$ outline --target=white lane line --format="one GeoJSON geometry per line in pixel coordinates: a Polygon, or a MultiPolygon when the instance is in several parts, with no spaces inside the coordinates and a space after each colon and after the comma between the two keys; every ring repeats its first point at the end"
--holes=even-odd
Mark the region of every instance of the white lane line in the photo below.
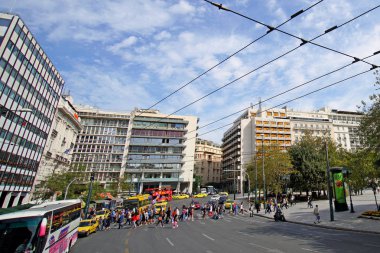
{"type": "Polygon", "coordinates": [[[170,240],[169,238],[166,238],[167,242],[172,246],[174,247],[174,245],[170,240]]]}
{"type": "Polygon", "coordinates": [[[210,240],[214,241],[216,240],[203,233],[202,234],[202,235],[210,240]]]}
{"type": "Polygon", "coordinates": [[[372,244],[365,243],[364,245],[367,246],[375,247],[379,247],[380,249],[380,245],[372,244]]]}
{"type": "Polygon", "coordinates": [[[248,243],[251,245],[264,249],[270,252],[282,253],[283,251],[276,249],[267,248],[267,247],[257,244],[253,243],[248,243]]]}
{"type": "Polygon", "coordinates": [[[199,222],[204,225],[206,223],[201,221],[199,222]]]}
{"type": "Polygon", "coordinates": [[[303,250],[307,251],[314,252],[318,253],[318,251],[313,251],[315,250],[304,248],[300,248],[303,250]]]}

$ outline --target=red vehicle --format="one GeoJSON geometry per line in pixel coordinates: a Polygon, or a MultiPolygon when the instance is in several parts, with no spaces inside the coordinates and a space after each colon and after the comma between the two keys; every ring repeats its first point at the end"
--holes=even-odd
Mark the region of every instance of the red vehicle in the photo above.
{"type": "Polygon", "coordinates": [[[144,192],[151,195],[153,200],[154,200],[157,202],[171,201],[172,199],[173,190],[170,188],[162,188],[164,189],[156,188],[146,188],[144,192]]]}

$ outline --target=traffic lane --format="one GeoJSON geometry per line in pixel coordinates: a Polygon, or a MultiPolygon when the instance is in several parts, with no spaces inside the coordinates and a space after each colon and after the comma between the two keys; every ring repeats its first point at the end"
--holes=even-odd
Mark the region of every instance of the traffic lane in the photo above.
{"type": "Polygon", "coordinates": [[[110,252],[117,253],[125,253],[126,246],[126,242],[128,238],[128,233],[129,229],[125,228],[121,229],[117,229],[116,225],[111,225],[111,229],[107,231],[99,231],[94,233],[87,237],[80,237],[72,248],[70,252],[77,253],[87,253],[85,252],[98,253],[110,252]]]}
{"type": "MultiPolygon", "coordinates": [[[[273,224],[270,226],[250,226],[245,229],[240,231],[249,235],[272,237],[270,241],[274,243],[281,242],[285,245],[287,241],[292,241],[301,246],[300,249],[311,249],[306,247],[310,245],[312,250],[322,251],[333,250],[333,252],[338,252],[344,249],[348,252],[363,252],[363,250],[368,251],[380,251],[380,236],[372,234],[368,234],[345,231],[329,230],[322,228],[307,226],[296,224],[277,222],[272,221],[267,219],[267,222],[273,224]]],[[[237,219],[244,223],[250,223],[249,219],[253,219],[248,217],[247,219],[237,217],[237,219]]],[[[261,240],[265,240],[265,238],[260,238],[261,240]]]]}
{"type": "Polygon", "coordinates": [[[234,242],[230,242],[225,240],[217,240],[212,237],[212,230],[205,230],[204,228],[211,228],[213,224],[206,220],[203,224],[210,223],[203,227],[200,220],[180,222],[178,228],[173,229],[169,223],[163,228],[150,228],[153,226],[147,226],[149,228],[136,230],[130,235],[128,244],[130,253],[141,252],[150,252],[151,248],[154,248],[154,252],[166,252],[170,251],[175,252],[187,252],[191,253],[198,252],[204,252],[208,253],[215,252],[248,252],[250,249],[249,245],[240,245],[234,242]],[[146,241],[152,244],[153,247],[149,245],[139,243],[139,242],[146,241]],[[235,250],[240,246],[239,251],[235,250]]]}

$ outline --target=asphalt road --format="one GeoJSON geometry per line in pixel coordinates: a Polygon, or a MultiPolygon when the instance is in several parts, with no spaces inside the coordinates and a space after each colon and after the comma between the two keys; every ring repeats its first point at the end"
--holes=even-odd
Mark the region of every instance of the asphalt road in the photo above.
{"type": "MultiPolygon", "coordinates": [[[[250,217],[246,214],[237,216],[225,215],[223,219],[213,220],[208,218],[204,220],[200,218],[200,212],[196,212],[197,218],[193,221],[179,222],[179,227],[173,230],[170,224],[163,228],[147,225],[134,229],[126,228],[120,229],[114,228],[108,231],[100,231],[86,238],[80,238],[72,249],[73,253],[84,253],[111,252],[115,253],[176,252],[232,253],[243,252],[318,252],[380,252],[380,235],[341,231],[295,224],[278,222],[260,217],[250,217]]],[[[184,201],[173,201],[170,205],[181,207],[184,201]]],[[[191,201],[187,200],[186,205],[191,201]]],[[[201,202],[206,202],[205,198],[201,202]]]]}

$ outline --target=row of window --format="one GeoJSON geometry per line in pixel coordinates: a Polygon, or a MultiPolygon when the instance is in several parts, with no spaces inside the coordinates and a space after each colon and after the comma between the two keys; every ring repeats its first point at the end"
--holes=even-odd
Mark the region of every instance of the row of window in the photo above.
{"type": "Polygon", "coordinates": [[[38,166],[38,162],[34,160],[18,155],[6,152],[0,152],[0,164],[3,165],[9,165],[23,169],[29,170],[32,171],[37,171],[38,166]]]}
{"type": "Polygon", "coordinates": [[[128,163],[127,166],[127,168],[134,169],[169,169],[167,170],[173,169],[177,169],[175,170],[181,169],[182,165],[179,163],[173,163],[168,164],[164,163],[156,163],[152,164],[146,163],[143,164],[139,163],[128,163]]]}
{"type": "Polygon", "coordinates": [[[13,144],[14,145],[20,146],[37,152],[38,153],[42,153],[43,149],[43,147],[37,144],[27,140],[24,138],[15,134],[12,135],[10,132],[4,129],[1,129],[0,132],[0,139],[3,139],[3,141],[7,141],[13,144]]]}
{"type": "Polygon", "coordinates": [[[17,25],[15,29],[15,33],[19,35],[19,38],[23,41],[25,37],[25,44],[36,58],[39,62],[40,61],[44,69],[46,69],[48,74],[51,76],[54,81],[58,84],[58,85],[60,89],[63,84],[63,83],[62,81],[61,83],[59,78],[55,73],[53,66],[49,61],[48,63],[48,58],[44,59],[43,57],[43,53],[42,49],[38,50],[37,48],[26,35],[19,25],[17,25]]]}
{"type": "Polygon", "coordinates": [[[10,172],[2,172],[4,173],[0,173],[0,185],[16,186],[24,187],[25,186],[32,186],[33,184],[34,176],[29,175],[17,174],[10,172]]]}
{"type": "Polygon", "coordinates": [[[116,126],[127,127],[129,123],[129,121],[127,120],[122,120],[102,119],[84,118],[82,120],[82,124],[85,125],[104,126],[116,126]]]}
{"type": "Polygon", "coordinates": [[[20,126],[25,127],[25,129],[44,139],[47,139],[48,134],[43,131],[32,124],[27,122],[26,119],[23,118],[16,114],[16,113],[3,108],[0,105],[0,110],[2,109],[7,110],[5,116],[6,114],[7,119],[8,119],[16,124],[20,126]]]}
{"type": "Polygon", "coordinates": [[[150,136],[169,137],[182,137],[186,134],[184,132],[180,131],[174,131],[166,130],[168,131],[162,130],[157,130],[139,129],[132,129],[132,135],[143,136],[150,136]]]}
{"type": "Polygon", "coordinates": [[[176,123],[172,123],[154,122],[153,122],[135,121],[133,123],[134,126],[138,127],[142,127],[159,128],[168,128],[179,129],[183,129],[187,126],[184,124],[176,123]]]}
{"type": "Polygon", "coordinates": [[[166,160],[164,159],[173,160],[181,160],[182,158],[182,156],[180,155],[144,155],[130,154],[132,155],[128,155],[128,160],[146,160],[157,159],[161,159],[166,160]]]}
{"type": "MultiPolygon", "coordinates": [[[[21,106],[23,108],[30,108],[33,112],[34,115],[42,121],[48,124],[49,126],[51,123],[51,119],[50,119],[44,114],[40,111],[28,101],[25,99],[15,91],[4,84],[0,81],[0,87],[2,92],[1,92],[4,96],[8,96],[21,106]]],[[[28,86],[24,88],[31,88],[35,89],[32,86],[28,86]]],[[[51,107],[49,113],[55,108],[51,107]]],[[[31,90],[28,91],[32,92],[31,90]]],[[[31,100],[31,96],[30,99],[28,100],[31,100]]]]}
{"type": "Polygon", "coordinates": [[[126,140],[126,137],[105,136],[96,136],[82,135],[77,138],[78,143],[99,143],[118,144],[125,144],[126,140]]]}
{"type": "Polygon", "coordinates": [[[178,147],[158,147],[152,146],[154,147],[148,146],[130,146],[129,151],[129,152],[136,153],[182,153],[183,149],[184,148],[178,147]]]}
{"type": "MultiPolygon", "coordinates": [[[[53,98],[56,99],[58,98],[58,94],[54,90],[49,84],[47,80],[43,77],[33,65],[21,51],[12,41],[8,41],[7,46],[7,47],[20,63],[26,67],[29,70],[33,77],[35,77],[36,83],[38,83],[44,87],[46,91],[48,91],[53,98]]],[[[14,64],[15,68],[18,65],[14,64]]]]}
{"type": "Polygon", "coordinates": [[[53,216],[51,229],[51,233],[52,233],[67,225],[68,224],[73,221],[80,218],[81,206],[82,205],[78,204],[77,205],[69,207],[68,207],[58,210],[53,211],[53,216]]]}
{"type": "Polygon", "coordinates": [[[131,144],[183,144],[185,140],[181,139],[170,139],[152,138],[140,138],[135,137],[131,138],[131,144]]]}

